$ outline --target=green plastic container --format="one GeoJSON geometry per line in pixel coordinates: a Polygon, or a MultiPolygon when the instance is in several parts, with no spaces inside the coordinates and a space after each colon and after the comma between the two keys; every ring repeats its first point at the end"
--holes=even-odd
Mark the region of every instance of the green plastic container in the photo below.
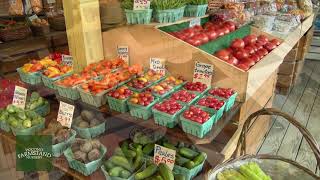
{"type": "Polygon", "coordinates": [[[187,133],[195,136],[199,138],[203,138],[212,128],[215,118],[216,117],[215,114],[213,115],[212,116],[209,120],[202,124],[189,120],[183,117],[182,113],[180,116],[180,119],[183,131],[187,133]]]}
{"type": "Polygon", "coordinates": [[[9,125],[4,121],[0,121],[0,129],[1,129],[6,132],[10,132],[11,130],[9,125]]]}
{"type": "Polygon", "coordinates": [[[47,116],[50,112],[50,104],[47,100],[46,103],[44,105],[40,106],[33,110],[35,112],[39,115],[43,117],[47,116]]]}
{"type": "Polygon", "coordinates": [[[181,89],[186,83],[187,82],[184,82],[176,86],[174,86],[174,90],[177,91],[181,89]]]}
{"type": "Polygon", "coordinates": [[[204,4],[202,5],[187,5],[184,12],[184,16],[187,17],[195,17],[204,16],[206,13],[206,9],[207,11],[208,4],[204,4]]]}
{"type": "Polygon", "coordinates": [[[79,87],[77,88],[80,94],[81,99],[82,101],[95,107],[101,107],[101,106],[106,104],[107,102],[107,93],[112,90],[115,88],[112,88],[99,93],[95,95],[84,91],[81,87],[79,87]]]}
{"type": "Polygon", "coordinates": [[[153,96],[154,96],[160,99],[163,99],[171,95],[175,90],[173,87],[172,89],[165,93],[166,94],[161,95],[157,93],[153,92],[152,91],[153,96]]]}
{"type": "Polygon", "coordinates": [[[236,100],[236,98],[238,94],[236,91],[234,94],[227,99],[225,108],[225,112],[229,111],[233,106],[236,100]]]}
{"type": "Polygon", "coordinates": [[[157,103],[158,101],[158,99],[155,99],[154,101],[147,106],[143,106],[135,104],[133,104],[129,102],[128,103],[128,104],[130,111],[131,116],[143,119],[143,120],[147,120],[152,117],[153,113],[152,114],[152,109],[153,105],[157,103]]]}
{"type": "Polygon", "coordinates": [[[101,170],[105,176],[107,180],[134,180],[134,178],[135,174],[136,174],[141,171],[141,170],[145,168],[145,161],[144,163],[141,167],[140,169],[139,169],[135,172],[128,178],[127,179],[118,177],[115,177],[109,176],[108,172],[106,170],[104,165],[101,166],[101,170]]]}
{"type": "Polygon", "coordinates": [[[65,74],[54,78],[50,78],[42,74],[41,77],[44,85],[49,88],[53,89],[57,89],[55,84],[53,83],[56,81],[68,76],[72,75],[72,72],[67,73],[65,74]]]}
{"type": "Polygon", "coordinates": [[[104,133],[106,129],[106,123],[104,120],[104,122],[96,126],[88,128],[80,128],[73,125],[72,128],[76,130],[77,134],[81,137],[87,139],[91,139],[96,137],[104,133]]]}
{"type": "Polygon", "coordinates": [[[59,85],[55,84],[56,90],[57,90],[59,95],[62,97],[64,97],[72,100],[76,100],[80,99],[80,94],[78,90],[77,89],[78,86],[70,87],[66,87],[59,85]]]}
{"type": "MultiPolygon", "coordinates": [[[[204,164],[206,160],[205,159],[202,163],[192,169],[187,169],[187,168],[176,165],[174,165],[173,172],[177,174],[180,174],[185,176],[186,180],[190,180],[197,176],[197,174],[201,172],[203,168],[204,164]]],[[[206,158],[207,160],[207,157],[206,158]]]]}
{"type": "MultiPolygon", "coordinates": [[[[216,122],[222,117],[225,110],[226,105],[226,101],[223,106],[218,110],[216,110],[212,108],[207,107],[198,105],[196,103],[196,106],[204,110],[205,111],[206,111],[212,114],[215,114],[214,124],[216,122]]],[[[203,98],[207,97],[208,96],[204,96],[203,98]]]]}
{"type": "Polygon", "coordinates": [[[74,142],[76,135],[76,131],[71,129],[71,136],[67,141],[52,145],[52,149],[53,155],[54,157],[58,157],[62,155],[65,150],[74,142]]]}
{"type": "Polygon", "coordinates": [[[202,92],[188,90],[183,87],[182,89],[195,94],[203,96],[201,95],[203,95],[207,93],[211,88],[212,87],[207,87],[207,89],[206,89],[202,92]]]}
{"type": "Polygon", "coordinates": [[[118,88],[124,85],[133,79],[135,77],[132,77],[127,80],[122,82],[121,82],[117,85],[117,89],[118,88]]]}
{"type": "Polygon", "coordinates": [[[157,110],[156,109],[152,109],[154,117],[155,123],[159,125],[164,126],[168,128],[173,128],[180,122],[180,118],[179,120],[181,114],[185,109],[185,107],[184,107],[179,111],[177,112],[173,115],[168,114],[157,110]]]}
{"type": "Polygon", "coordinates": [[[118,99],[108,96],[107,95],[108,104],[110,108],[111,109],[118,112],[124,113],[129,111],[128,105],[127,102],[129,98],[125,99],[122,100],[118,99]]]}
{"type": "Polygon", "coordinates": [[[42,82],[41,77],[41,73],[39,72],[29,73],[23,72],[21,68],[18,68],[17,71],[19,74],[21,81],[22,81],[29,84],[33,85],[40,84],[42,82]]]}
{"type": "Polygon", "coordinates": [[[177,100],[176,101],[185,106],[190,106],[194,104],[201,96],[200,94],[197,95],[196,93],[196,97],[192,100],[189,102],[188,103],[177,100]]]}
{"type": "Polygon", "coordinates": [[[131,10],[125,9],[126,19],[127,17],[127,23],[130,24],[149,24],[151,22],[152,14],[152,9],[140,10],[131,10]]]}
{"type": "Polygon", "coordinates": [[[21,135],[34,135],[41,130],[45,128],[45,119],[43,119],[43,122],[34,126],[30,127],[31,128],[21,129],[10,127],[12,132],[13,132],[14,136],[21,135]]]}
{"type": "Polygon", "coordinates": [[[162,23],[166,23],[175,22],[183,18],[185,7],[186,6],[179,8],[175,9],[161,10],[155,10],[154,17],[157,22],[162,23]]]}
{"type": "Polygon", "coordinates": [[[105,155],[107,151],[107,150],[103,145],[100,150],[101,154],[101,157],[98,159],[89,163],[85,164],[81,162],[74,159],[72,151],[70,147],[68,148],[64,151],[64,155],[68,161],[69,167],[81,173],[86,176],[89,176],[99,168],[100,168],[103,162],[103,158],[105,155]]]}

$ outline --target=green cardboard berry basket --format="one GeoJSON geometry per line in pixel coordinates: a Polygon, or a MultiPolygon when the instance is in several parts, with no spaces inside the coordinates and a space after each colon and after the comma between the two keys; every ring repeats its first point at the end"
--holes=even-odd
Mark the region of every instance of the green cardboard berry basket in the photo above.
{"type": "Polygon", "coordinates": [[[36,125],[29,128],[23,129],[16,128],[12,127],[10,127],[12,132],[13,132],[14,137],[15,136],[20,135],[34,135],[41,130],[45,128],[45,119],[43,118],[42,122],[36,125]]]}
{"type": "Polygon", "coordinates": [[[134,180],[134,178],[135,174],[136,174],[146,167],[146,163],[144,161],[142,165],[139,169],[132,173],[132,175],[128,178],[114,177],[110,176],[106,170],[106,169],[104,165],[101,166],[101,170],[106,178],[108,180],[134,180]]]}
{"type": "Polygon", "coordinates": [[[0,120],[0,129],[1,129],[6,132],[10,132],[11,131],[10,127],[7,123],[7,121],[6,123],[3,119],[1,122],[0,120]]]}
{"type": "Polygon", "coordinates": [[[129,98],[129,97],[125,99],[121,100],[122,99],[118,99],[108,96],[107,95],[108,104],[110,108],[111,109],[118,112],[124,113],[129,111],[128,105],[127,102],[129,98]]]}
{"type": "Polygon", "coordinates": [[[136,77],[133,77],[129,78],[129,79],[119,83],[117,86],[117,88],[118,88],[124,85],[130,81],[134,78],[136,77]]]}
{"type": "Polygon", "coordinates": [[[80,128],[74,125],[72,125],[72,128],[76,130],[77,134],[81,137],[87,139],[91,139],[96,137],[104,133],[106,129],[106,121],[103,121],[102,123],[96,126],[87,128],[80,128]]]}
{"type": "Polygon", "coordinates": [[[143,120],[147,120],[152,117],[153,113],[152,114],[152,109],[150,108],[154,107],[152,106],[158,102],[158,99],[155,98],[154,101],[147,106],[142,106],[137,104],[133,104],[129,102],[128,103],[129,108],[131,116],[143,119],[143,120]]]}
{"type": "Polygon", "coordinates": [[[183,117],[183,114],[180,115],[180,120],[182,127],[183,131],[187,133],[195,136],[199,138],[203,138],[212,128],[215,118],[216,117],[214,113],[209,120],[202,124],[189,120],[183,117]]]}
{"type": "Polygon", "coordinates": [[[131,10],[125,9],[125,12],[128,25],[129,24],[149,24],[151,22],[152,14],[153,9],[139,10],[131,10]]]}
{"type": "Polygon", "coordinates": [[[22,68],[17,68],[17,71],[20,77],[21,81],[22,81],[29,84],[33,85],[40,84],[42,81],[41,77],[41,73],[40,72],[36,72],[30,73],[23,72],[22,68]]]}
{"type": "Polygon", "coordinates": [[[84,102],[95,107],[101,107],[101,106],[106,104],[107,102],[107,93],[115,88],[111,88],[109,89],[104,91],[97,94],[94,94],[86,92],[80,87],[78,87],[77,90],[79,91],[81,99],[84,102]]]}
{"type": "MultiPolygon", "coordinates": [[[[203,109],[203,110],[216,115],[215,120],[214,118],[214,123],[216,122],[222,117],[225,110],[226,105],[226,101],[223,106],[218,110],[216,110],[212,108],[207,107],[198,105],[197,103],[196,106],[202,109],[203,109]]],[[[204,98],[208,96],[204,96],[203,98],[204,98]]]]}
{"type": "Polygon", "coordinates": [[[33,111],[35,112],[39,115],[43,117],[47,116],[50,112],[50,103],[47,101],[45,101],[45,104],[34,109],[33,111]]]}
{"type": "Polygon", "coordinates": [[[63,142],[56,144],[52,145],[52,149],[53,155],[54,157],[58,157],[62,155],[65,150],[74,142],[76,135],[77,134],[76,131],[71,129],[71,136],[64,142],[63,142]]]}
{"type": "Polygon", "coordinates": [[[184,16],[187,17],[195,17],[204,16],[206,12],[208,5],[209,4],[205,4],[201,5],[187,5],[184,12],[184,16]]]}
{"type": "Polygon", "coordinates": [[[203,91],[201,92],[188,90],[183,87],[182,89],[195,94],[199,95],[203,95],[207,93],[211,88],[210,86],[208,87],[203,91]]]}
{"type": "Polygon", "coordinates": [[[44,85],[49,88],[53,89],[57,89],[55,84],[54,83],[54,82],[59,80],[65,77],[69,76],[73,74],[73,72],[69,72],[69,73],[64,74],[60,76],[54,78],[50,78],[42,74],[41,77],[44,85]]]}
{"type": "Polygon", "coordinates": [[[178,85],[174,86],[175,91],[177,91],[181,89],[186,83],[186,81],[178,85]]]}
{"type": "Polygon", "coordinates": [[[189,102],[184,102],[177,100],[175,100],[185,106],[190,106],[194,104],[201,96],[200,93],[199,95],[195,95],[197,96],[192,100],[189,102]]]}
{"type": "Polygon", "coordinates": [[[175,22],[183,18],[185,7],[186,6],[179,8],[175,9],[159,10],[155,10],[154,15],[155,20],[160,23],[166,23],[175,22]]]}
{"type": "Polygon", "coordinates": [[[170,90],[169,91],[162,95],[159,94],[154,92],[153,90],[152,92],[153,96],[154,96],[160,99],[163,99],[171,95],[175,90],[174,88],[170,90]]]}
{"type": "Polygon", "coordinates": [[[234,94],[227,99],[225,108],[225,112],[229,111],[233,106],[235,104],[236,98],[238,95],[238,94],[236,91],[234,94]]]}
{"type": "Polygon", "coordinates": [[[171,115],[164,112],[159,111],[155,109],[152,109],[154,117],[154,120],[156,124],[167,127],[168,128],[173,128],[180,122],[180,118],[179,120],[181,114],[185,109],[187,107],[182,107],[182,109],[175,113],[176,114],[171,115]]]}
{"type": "Polygon", "coordinates": [[[99,168],[100,168],[103,162],[103,159],[107,151],[106,147],[102,146],[101,145],[100,152],[100,158],[94,161],[90,162],[86,164],[83,163],[74,159],[73,154],[73,153],[70,147],[68,148],[64,151],[64,155],[68,161],[69,167],[77,171],[86,176],[89,176],[99,168]]]}
{"type": "Polygon", "coordinates": [[[67,98],[72,100],[76,100],[80,99],[80,94],[78,90],[76,89],[80,86],[69,87],[65,87],[61,85],[55,84],[56,89],[58,92],[59,96],[67,98]]]}
{"type": "Polygon", "coordinates": [[[204,161],[200,164],[192,169],[190,169],[176,165],[174,165],[173,172],[177,174],[180,174],[185,176],[186,180],[190,180],[197,176],[198,173],[202,171],[204,164],[207,158],[207,154],[206,157],[204,161]]]}

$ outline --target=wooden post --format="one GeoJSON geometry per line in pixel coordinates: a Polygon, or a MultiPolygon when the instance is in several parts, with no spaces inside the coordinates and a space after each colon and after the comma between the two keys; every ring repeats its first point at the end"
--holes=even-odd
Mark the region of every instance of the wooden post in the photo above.
{"type": "Polygon", "coordinates": [[[70,52],[74,59],[74,71],[81,71],[83,67],[91,63],[104,59],[102,41],[101,28],[99,6],[99,0],[63,0],[64,13],[65,17],[69,48],[70,52]]]}

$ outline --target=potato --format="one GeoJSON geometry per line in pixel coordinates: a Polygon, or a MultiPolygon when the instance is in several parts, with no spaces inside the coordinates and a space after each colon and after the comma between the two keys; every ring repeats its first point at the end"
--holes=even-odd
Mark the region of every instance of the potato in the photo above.
{"type": "Polygon", "coordinates": [[[87,160],[87,153],[81,151],[77,151],[72,155],[74,155],[74,159],[82,162],[86,162],[87,160]]]}
{"type": "Polygon", "coordinates": [[[84,144],[80,145],[80,150],[83,152],[87,153],[91,151],[92,149],[92,145],[90,141],[85,142],[84,144]]]}
{"type": "Polygon", "coordinates": [[[89,161],[93,161],[99,159],[100,155],[100,151],[97,149],[92,149],[88,154],[88,159],[89,161]]]}
{"type": "Polygon", "coordinates": [[[93,149],[99,149],[101,146],[101,144],[99,140],[95,139],[93,140],[91,140],[91,144],[93,149]]]}
{"type": "Polygon", "coordinates": [[[94,127],[102,123],[97,119],[96,120],[95,118],[91,120],[90,123],[90,127],[94,127]]]}
{"type": "Polygon", "coordinates": [[[83,120],[90,122],[90,120],[94,118],[95,116],[96,115],[92,112],[87,110],[83,110],[81,113],[81,116],[83,120]]]}
{"type": "Polygon", "coordinates": [[[89,123],[85,121],[81,121],[78,125],[79,128],[88,128],[89,127],[89,123]]]}

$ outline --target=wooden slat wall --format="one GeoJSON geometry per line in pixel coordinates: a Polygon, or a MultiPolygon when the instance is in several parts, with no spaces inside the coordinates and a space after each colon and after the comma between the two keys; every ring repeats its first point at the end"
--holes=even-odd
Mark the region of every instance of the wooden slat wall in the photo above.
{"type": "Polygon", "coordinates": [[[9,5],[8,0],[0,0],[0,16],[7,16],[8,14],[8,9],[9,5]]]}

